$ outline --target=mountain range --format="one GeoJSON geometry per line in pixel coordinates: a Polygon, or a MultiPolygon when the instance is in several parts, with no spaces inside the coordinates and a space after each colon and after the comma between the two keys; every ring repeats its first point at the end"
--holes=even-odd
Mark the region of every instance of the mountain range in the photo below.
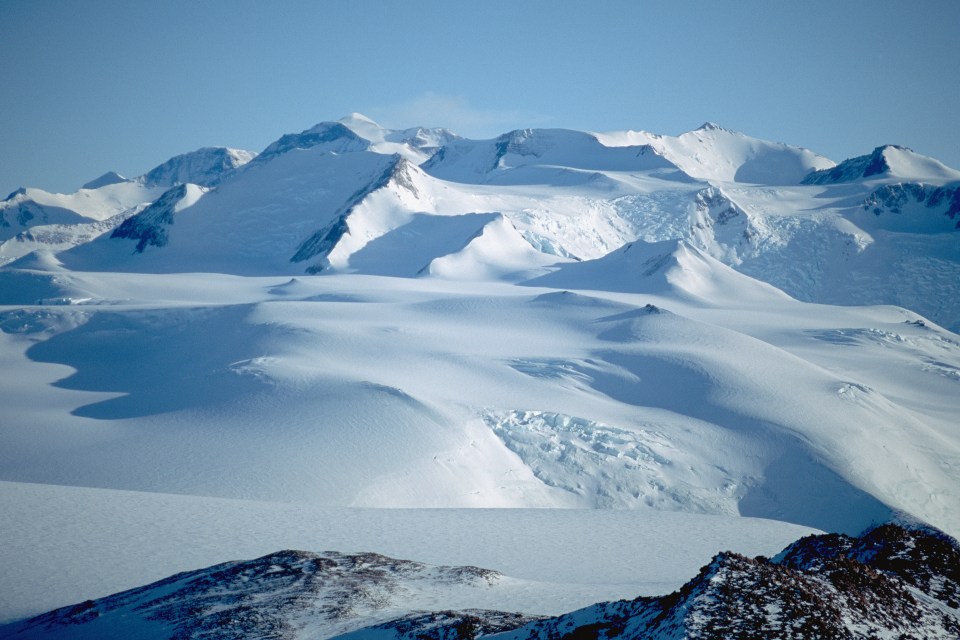
{"type": "MultiPolygon", "coordinates": [[[[556,129],[519,129],[489,140],[469,140],[442,128],[387,129],[358,114],[280,137],[259,153],[210,147],[177,156],[136,178],[108,172],[69,195],[23,187],[0,202],[0,398],[0,501],[8,512],[0,622],[17,622],[57,607],[122,591],[172,573],[292,547],[295,517],[257,535],[257,546],[242,545],[245,520],[289,504],[324,523],[371,509],[385,531],[417,509],[469,510],[500,523],[499,508],[516,511],[503,539],[474,537],[464,551],[438,559],[409,534],[324,555],[289,551],[229,574],[287,577],[306,567],[389,565],[391,576],[429,572],[431,582],[461,564],[528,580],[521,612],[507,615],[497,599],[411,607],[428,618],[403,622],[410,638],[427,628],[445,638],[456,628],[558,637],[586,625],[598,633],[645,633],[694,638],[696,606],[677,602],[727,581],[816,591],[830,581],[849,614],[866,595],[844,591],[852,584],[922,600],[922,624],[903,633],[952,633],[954,598],[895,584],[862,553],[839,557],[887,522],[960,535],[960,172],[900,146],[886,145],[838,164],[807,149],[761,140],[710,123],[675,137],[636,131],[598,133],[556,129]],[[603,547],[615,555],[641,520],[690,553],[670,560],[670,577],[613,579],[608,565],[579,563],[583,581],[545,577],[551,570],[533,562],[542,543],[523,535],[549,517],[542,511],[565,511],[587,531],[610,511],[635,519],[605,526],[603,547]],[[159,503],[197,500],[191,540],[215,540],[187,564],[175,526],[151,519],[159,503]],[[85,564],[114,562],[97,541],[135,538],[143,527],[162,530],[151,556],[98,573],[85,564]],[[763,559],[803,533],[833,536],[828,559],[808,565],[763,559]],[[711,560],[693,540],[727,526],[747,545],[711,560]],[[76,578],[55,588],[37,575],[36,563],[54,562],[76,578]],[[549,618],[601,600],[638,597],[641,601],[597,606],[589,618],[549,618]],[[87,558],[75,558],[62,547],[71,538],[91,541],[87,558]],[[550,584],[566,581],[573,593],[560,610],[550,584]],[[674,596],[692,567],[705,565],[704,573],[674,596]],[[448,567],[409,566],[384,554],[448,567]],[[515,545],[518,557],[483,555],[515,545]]],[[[896,629],[878,616],[857,630],[844,622],[825,635],[864,637],[896,629]]],[[[86,606],[43,618],[56,635],[93,615],[86,606]]],[[[771,595],[742,619],[786,620],[783,597],[771,595]]],[[[195,604],[179,603],[165,619],[174,625],[195,604]]],[[[330,626],[323,637],[362,630],[330,626]]],[[[120,594],[121,609],[141,601],[120,594]]],[[[712,591],[697,602],[722,602],[712,591]]]]}

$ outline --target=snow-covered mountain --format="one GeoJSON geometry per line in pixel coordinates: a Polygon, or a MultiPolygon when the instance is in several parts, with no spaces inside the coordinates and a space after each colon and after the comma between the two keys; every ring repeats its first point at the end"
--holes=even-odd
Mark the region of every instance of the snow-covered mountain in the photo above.
{"type": "Polygon", "coordinates": [[[890,178],[909,181],[954,181],[960,179],[960,172],[946,166],[937,160],[916,153],[905,147],[894,145],[878,146],[871,154],[848,159],[833,167],[812,172],[803,179],[802,184],[835,184],[870,179],[890,178]]]}
{"type": "MultiPolygon", "coordinates": [[[[48,485],[339,508],[474,508],[627,510],[713,518],[765,518],[786,526],[852,534],[905,515],[955,534],[960,533],[960,335],[960,180],[952,169],[893,146],[835,165],[815,153],[708,125],[674,138],[638,132],[601,134],[557,129],[512,131],[491,140],[465,140],[444,129],[387,129],[358,114],[280,137],[259,154],[207,148],[172,159],[137,179],[108,174],[67,195],[23,188],[1,203],[0,390],[0,482],[48,485]]],[[[280,528],[268,549],[288,548],[280,528]]]]}
{"type": "Polygon", "coordinates": [[[163,199],[167,190],[189,184],[210,187],[252,159],[256,155],[246,151],[224,148],[202,148],[196,151],[176,156],[138,177],[129,180],[111,171],[87,183],[74,194],[56,194],[33,188],[20,188],[0,203],[0,265],[37,251],[61,251],[93,240],[116,227],[154,202],[163,199]]]}
{"type": "MultiPolygon", "coordinates": [[[[200,271],[268,275],[340,271],[383,274],[397,257],[397,238],[464,238],[438,241],[436,251],[416,251],[418,263],[401,266],[396,273],[431,274],[431,261],[457,262],[470,237],[482,235],[476,222],[496,213],[524,240],[501,256],[505,264],[482,267],[478,273],[534,275],[552,263],[599,258],[637,240],[652,242],[682,240],[748,275],[772,284],[801,300],[826,303],[896,304],[913,309],[950,328],[960,328],[960,295],[954,295],[960,269],[953,232],[960,223],[960,172],[891,144],[837,165],[811,151],[752,138],[710,123],[675,138],[635,131],[595,134],[564,130],[518,130],[487,141],[464,140],[443,129],[388,130],[357,113],[336,122],[324,122],[297,134],[284,135],[248,163],[253,154],[226,149],[203,149],[171,160],[131,182],[109,176],[69,197],[28,190],[10,196],[3,209],[7,241],[0,250],[9,262],[39,248],[59,252],[81,243],[90,245],[58,257],[68,268],[149,272],[200,271]],[[154,209],[119,233],[104,234],[161,197],[164,189],[189,183],[215,190],[181,209],[157,223],[154,209]],[[139,246],[148,226],[165,242],[139,246]]],[[[437,275],[469,272],[438,266],[437,275]]]]}

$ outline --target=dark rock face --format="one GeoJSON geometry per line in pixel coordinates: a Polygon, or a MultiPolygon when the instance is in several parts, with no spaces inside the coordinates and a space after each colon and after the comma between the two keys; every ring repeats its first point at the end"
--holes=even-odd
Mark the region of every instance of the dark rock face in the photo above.
{"type": "Polygon", "coordinates": [[[890,169],[884,153],[888,148],[903,149],[894,145],[885,145],[874,149],[872,153],[868,155],[851,158],[844,161],[832,168],[815,171],[807,175],[800,183],[807,185],[823,185],[850,182],[855,180],[889,173],[890,169]]]}
{"type": "Polygon", "coordinates": [[[813,536],[801,539],[782,552],[775,560],[784,566],[807,571],[817,571],[823,562],[836,558],[846,558],[866,565],[901,580],[910,586],[960,612],[960,547],[954,539],[934,529],[920,526],[903,527],[893,524],[884,524],[857,538],[840,535],[813,536]]]}
{"type": "Polygon", "coordinates": [[[143,637],[172,638],[394,638],[402,640],[449,640],[487,636],[504,640],[534,640],[643,638],[654,639],[864,639],[884,637],[906,639],[955,639],[960,637],[960,542],[926,526],[885,524],[856,537],[834,534],[804,537],[770,560],[721,552],[680,590],[666,596],[596,604],[568,614],[550,618],[476,609],[429,612],[413,610],[403,602],[420,585],[434,591],[465,585],[479,587],[496,584],[501,575],[474,567],[436,567],[369,553],[353,555],[283,551],[246,562],[234,562],[173,576],[145,587],[59,609],[24,622],[0,628],[0,638],[129,637],[131,619],[150,632],[143,637]]]}
{"type": "MultiPolygon", "coordinates": [[[[251,561],[227,563],[200,570],[178,574],[150,585],[54,611],[14,625],[0,628],[1,638],[66,637],[128,637],[131,618],[137,620],[147,636],[179,639],[276,638],[324,637],[358,629],[377,619],[390,620],[389,610],[403,612],[405,595],[421,586],[435,590],[460,586],[486,587],[500,579],[499,573],[474,567],[444,567],[394,559],[372,553],[351,554],[281,551],[251,561]]],[[[383,624],[404,634],[420,628],[433,630],[429,637],[444,639],[455,629],[500,630],[528,622],[530,618],[508,614],[479,612],[419,613],[383,624]]]]}
{"type": "Polygon", "coordinates": [[[903,183],[882,186],[870,194],[863,203],[863,208],[878,216],[887,211],[896,214],[901,214],[904,206],[912,202],[924,205],[928,209],[934,210],[943,209],[943,214],[951,220],[957,220],[955,228],[960,228],[960,187],[957,183],[941,186],[935,186],[916,183],[903,183]]]}
{"type": "Polygon", "coordinates": [[[378,632],[394,637],[398,640],[464,640],[509,631],[538,619],[537,617],[491,610],[470,609],[463,611],[444,611],[409,615],[387,623],[366,628],[342,637],[346,638],[354,635],[359,638],[369,632],[378,632]]]}
{"type": "Polygon", "coordinates": [[[110,238],[121,239],[133,239],[138,241],[135,251],[139,254],[143,252],[147,245],[159,247],[165,246],[168,241],[168,227],[174,223],[174,211],[176,204],[186,196],[187,190],[186,185],[179,185],[167,191],[159,198],[149,206],[139,213],[123,221],[111,234],[110,238]]]}
{"type": "Polygon", "coordinates": [[[674,638],[707,639],[824,638],[849,639],[887,637],[919,639],[960,637],[960,612],[957,608],[957,581],[960,570],[960,544],[949,536],[928,528],[887,524],[876,528],[857,538],[834,534],[805,537],[771,560],[721,552],[696,577],[675,593],[662,597],[599,604],[570,614],[533,623],[506,634],[504,638],[552,640],[563,638],[674,638]]]}

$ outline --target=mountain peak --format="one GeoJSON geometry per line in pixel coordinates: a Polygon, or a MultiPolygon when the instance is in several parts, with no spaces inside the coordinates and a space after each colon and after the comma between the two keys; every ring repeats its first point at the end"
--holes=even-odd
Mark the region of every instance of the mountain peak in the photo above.
{"type": "Polygon", "coordinates": [[[108,171],[97,178],[82,185],[81,189],[86,189],[91,190],[106,186],[113,184],[118,184],[123,182],[127,182],[127,178],[114,171],[108,171]]]}
{"type": "Polygon", "coordinates": [[[310,128],[296,134],[286,134],[266,147],[257,157],[257,162],[261,163],[295,149],[308,149],[321,146],[337,153],[367,150],[370,146],[370,141],[361,136],[350,127],[341,122],[332,122],[326,121],[317,124],[310,128]]]}
{"type": "Polygon", "coordinates": [[[256,156],[252,152],[224,147],[204,147],[194,151],[175,156],[140,177],[145,186],[155,186],[170,187],[180,184],[190,183],[202,186],[212,186],[217,183],[228,173],[245,164],[256,156]]]}
{"type": "Polygon", "coordinates": [[[892,178],[902,180],[929,181],[955,180],[960,178],[960,172],[950,168],[937,160],[920,154],[905,146],[890,144],[886,144],[875,148],[870,154],[847,159],[832,168],[812,172],[803,179],[802,184],[817,185],[844,183],[870,178],[892,178]]]}
{"type": "Polygon", "coordinates": [[[19,187],[19,188],[10,193],[3,201],[5,202],[10,201],[16,198],[16,197],[26,195],[27,191],[26,187],[19,187]]]}
{"type": "Polygon", "coordinates": [[[707,121],[695,130],[698,131],[713,131],[717,130],[722,131],[728,131],[718,124],[711,121],[707,121]]]}

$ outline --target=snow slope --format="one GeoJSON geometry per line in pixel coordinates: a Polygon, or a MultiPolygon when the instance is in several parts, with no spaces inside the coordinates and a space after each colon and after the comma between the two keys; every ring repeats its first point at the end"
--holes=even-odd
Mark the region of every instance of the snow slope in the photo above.
{"type": "Polygon", "coordinates": [[[844,309],[806,306],[682,247],[676,257],[681,285],[661,284],[645,292],[575,294],[502,284],[342,275],[298,278],[63,274],[52,298],[82,301],[80,305],[12,308],[1,316],[9,399],[1,465],[8,480],[340,505],[430,507],[479,506],[584,507],[623,506],[772,517],[830,530],[857,530],[894,510],[904,510],[949,530],[956,529],[956,390],[959,347],[955,337],[898,308],[844,309]],[[629,466],[615,489],[592,493],[578,478],[582,464],[561,465],[562,482],[537,476],[550,450],[534,447],[535,458],[511,445],[493,417],[519,411],[558,415],[599,424],[600,465],[614,465],[623,429],[659,455],[650,464],[629,466]]]}

